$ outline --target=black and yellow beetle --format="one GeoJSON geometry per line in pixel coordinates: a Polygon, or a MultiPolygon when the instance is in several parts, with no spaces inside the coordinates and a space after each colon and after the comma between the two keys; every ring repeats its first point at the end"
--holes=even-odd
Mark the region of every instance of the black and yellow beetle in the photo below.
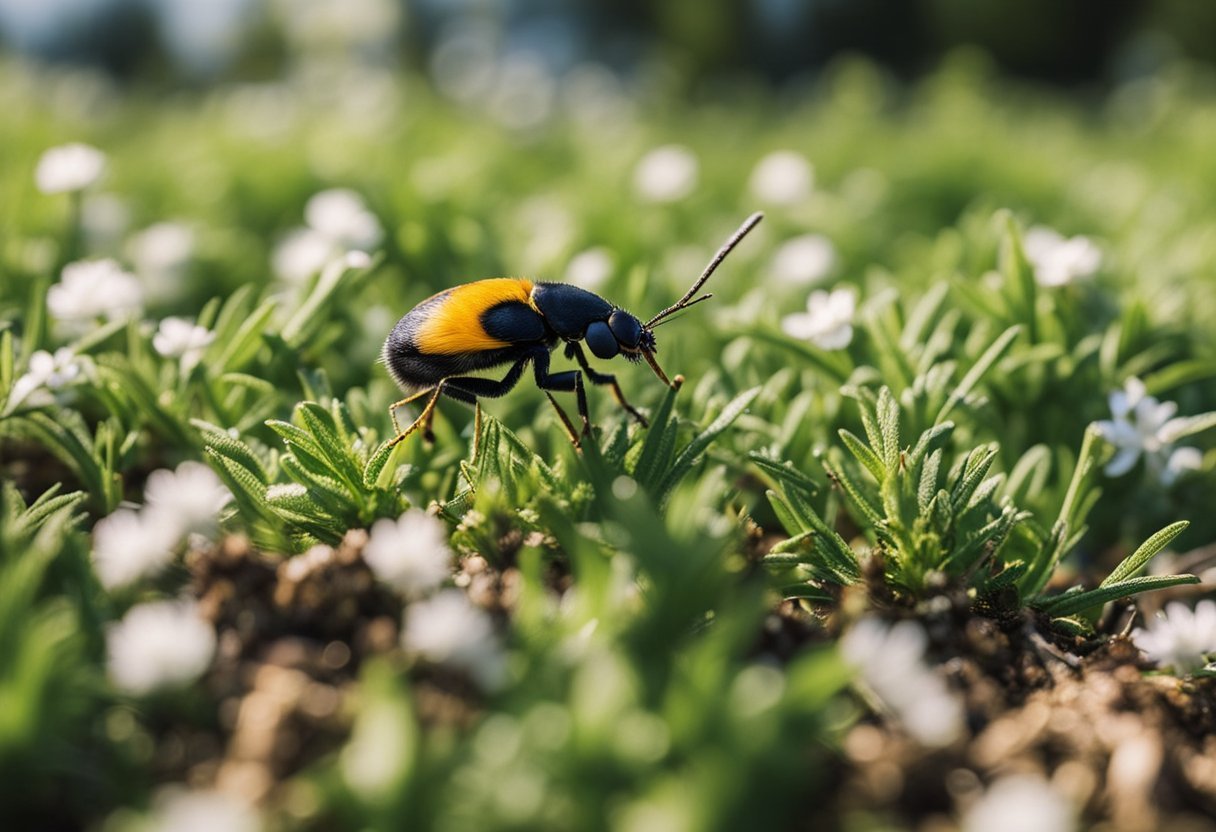
{"type": "Polygon", "coordinates": [[[633,362],[644,358],[665,385],[676,387],[659,366],[654,357],[656,342],[653,329],[673,314],[713,296],[693,297],[733,248],[761,221],[762,213],[752,214],[721,248],[689,291],[678,301],[643,324],[638,318],[595,294],[574,285],[515,278],[483,279],[445,290],[419,303],[397,323],[383,347],[382,360],[397,384],[413,394],[391,405],[390,414],[396,433],[394,445],[422,427],[427,441],[433,441],[431,425],[436,404],[441,394],[475,406],[479,399],[502,397],[516,385],[531,362],[537,386],[546,392],[575,447],[579,445],[579,434],[550,391],[575,391],[584,436],[591,431],[583,374],[593,384],[610,386],[618,403],[645,427],[646,419],[627,402],[614,376],[591,369],[579,342],[584,341],[597,358],[608,359],[620,354],[633,362]],[[418,418],[403,431],[396,420],[397,408],[430,396],[418,418]],[[560,341],[565,342],[565,354],[582,368],[550,373],[550,353],[560,341]],[[507,364],[512,365],[501,381],[466,374],[507,364]]]}

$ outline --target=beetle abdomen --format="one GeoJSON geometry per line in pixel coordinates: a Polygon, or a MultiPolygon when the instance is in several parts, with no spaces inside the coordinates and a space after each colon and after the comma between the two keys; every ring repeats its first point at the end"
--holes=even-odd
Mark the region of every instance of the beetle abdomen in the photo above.
{"type": "Polygon", "coordinates": [[[443,378],[497,366],[513,359],[518,344],[544,342],[548,336],[544,322],[528,301],[533,283],[525,279],[497,278],[473,282],[442,291],[421,302],[398,322],[384,345],[382,359],[397,383],[403,387],[432,386],[443,378]]]}

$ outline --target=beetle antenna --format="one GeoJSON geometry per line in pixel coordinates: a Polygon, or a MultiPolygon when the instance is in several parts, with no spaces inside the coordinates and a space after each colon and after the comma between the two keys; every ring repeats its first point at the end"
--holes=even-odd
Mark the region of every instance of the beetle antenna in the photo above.
{"type": "Polygon", "coordinates": [[[691,300],[711,276],[726,257],[741,241],[763,218],[763,212],[757,212],[750,215],[719,250],[704,270],[699,278],[680,300],[657,314],[645,324],[645,328],[651,328],[668,316],[703,300],[708,299],[712,295],[705,295],[695,300],[691,300]]]}
{"type": "MultiPolygon", "coordinates": [[[[713,297],[713,293],[707,293],[699,297],[694,300],[689,302],[683,306],[681,311],[686,309],[703,301],[708,300],[713,297]]],[[[652,329],[658,326],[676,320],[683,315],[677,315],[673,314],[653,324],[652,329]]]]}

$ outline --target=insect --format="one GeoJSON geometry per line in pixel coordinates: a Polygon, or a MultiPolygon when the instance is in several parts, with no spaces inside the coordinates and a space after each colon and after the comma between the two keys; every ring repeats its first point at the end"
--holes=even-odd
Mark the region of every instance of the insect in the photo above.
{"type": "Polygon", "coordinates": [[[428,443],[434,439],[431,427],[437,402],[442,395],[477,407],[480,399],[501,397],[515,387],[530,363],[537,386],[547,394],[575,448],[581,443],[573,424],[551,393],[575,392],[583,437],[591,432],[584,381],[610,387],[617,403],[644,427],[647,419],[628,403],[615,377],[592,368],[582,347],[583,341],[596,358],[609,359],[621,354],[633,363],[643,359],[668,387],[678,387],[682,376],[672,382],[657,363],[654,329],[676,313],[710,298],[711,294],[694,297],[724,259],[763,218],[756,212],[727,240],[683,298],[645,322],[598,295],[573,285],[516,278],[482,279],[439,292],[419,304],[398,321],[383,346],[382,360],[399,387],[412,394],[389,407],[396,435],[391,444],[397,444],[421,428],[428,443]],[[426,403],[415,421],[402,431],[396,417],[396,409],[424,398],[426,403]],[[562,341],[566,357],[576,361],[580,369],[550,372],[550,352],[562,341]],[[468,375],[473,372],[511,365],[501,380],[468,375]]]}

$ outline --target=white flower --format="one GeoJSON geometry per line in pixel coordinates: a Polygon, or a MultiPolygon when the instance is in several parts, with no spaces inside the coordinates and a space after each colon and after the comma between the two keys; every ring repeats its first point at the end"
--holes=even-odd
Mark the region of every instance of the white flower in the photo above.
{"type": "Polygon", "coordinates": [[[172,561],[181,537],[179,527],[157,514],[121,508],[97,522],[94,528],[94,544],[93,557],[94,567],[103,586],[109,590],[128,585],[141,578],[157,573],[172,561]]]}
{"type": "Polygon", "coordinates": [[[448,665],[463,670],[472,675],[485,686],[492,687],[500,681],[504,667],[503,658],[488,614],[471,603],[462,591],[452,589],[443,591],[428,600],[411,603],[406,610],[402,639],[403,645],[407,650],[435,663],[448,665]]]}
{"type": "Polygon", "coordinates": [[[200,617],[194,602],[161,601],[137,605],[130,610],[118,624],[111,626],[107,633],[108,675],[115,686],[126,693],[138,696],[166,687],[178,687],[194,681],[208,668],[215,649],[216,638],[213,626],[200,617]]]}
{"type": "Polygon", "coordinates": [[[667,203],[682,200],[695,190],[698,178],[699,164],[696,156],[687,148],[677,145],[666,145],[650,151],[636,165],[633,176],[633,186],[639,197],[648,202],[667,203]]]}
{"type": "Polygon", "coordinates": [[[294,229],[278,245],[273,256],[273,270],[283,280],[294,283],[301,283],[321,271],[327,264],[351,251],[367,252],[377,247],[383,239],[383,229],[378,219],[366,206],[361,197],[351,189],[331,189],[314,194],[305,206],[305,216],[308,227],[294,229]]]}
{"type": "Polygon", "coordinates": [[[960,702],[950,693],[945,684],[923,661],[928,640],[922,628],[912,621],[902,621],[892,626],[874,618],[866,618],[857,622],[840,641],[840,649],[845,661],[857,670],[863,683],[896,715],[911,736],[925,746],[942,746],[950,744],[961,734],[963,727],[963,712],[960,702]]]}
{"type": "Polygon", "coordinates": [[[438,587],[451,574],[452,554],[448,546],[446,531],[442,521],[416,508],[407,511],[397,520],[381,519],[374,524],[363,552],[364,559],[378,578],[411,597],[417,597],[438,587]]]}
{"type": "Polygon", "coordinates": [[[821,349],[830,350],[842,349],[848,346],[853,337],[853,323],[857,299],[855,290],[847,287],[828,292],[820,290],[811,293],[808,299],[807,312],[785,316],[782,321],[782,329],[791,337],[808,340],[821,349]]]}
{"type": "Polygon", "coordinates": [[[1121,476],[1129,472],[1143,455],[1150,471],[1166,486],[1171,485],[1183,472],[1199,467],[1203,456],[1194,448],[1174,448],[1169,438],[1188,420],[1174,417],[1178,406],[1173,402],[1159,402],[1155,397],[1147,395],[1145,384],[1136,377],[1126,379],[1123,390],[1113,391],[1108,398],[1113,419],[1098,421],[1097,427],[1102,436],[1116,448],[1116,453],[1103,469],[1108,476],[1121,476]]]}
{"type": "Polygon", "coordinates": [[[803,286],[819,283],[829,275],[836,263],[836,250],[831,240],[821,234],[805,234],[793,238],[783,243],[774,256],[771,269],[774,279],[781,284],[803,286]]]}
{"type": "Polygon", "coordinates": [[[175,470],[162,469],[154,471],[149,475],[145,487],[146,515],[153,516],[160,522],[178,529],[179,538],[191,533],[209,534],[214,532],[218,514],[231,499],[231,494],[211,468],[200,462],[190,460],[181,463],[175,470]]]}
{"type": "Polygon", "coordinates": [[[133,235],[128,241],[127,250],[136,273],[143,281],[151,296],[163,300],[172,300],[179,294],[180,284],[195,250],[195,230],[185,223],[167,221],[154,224],[133,235]]]}
{"type": "Polygon", "coordinates": [[[312,229],[299,228],[292,231],[278,244],[273,255],[272,267],[276,275],[281,279],[291,283],[301,283],[319,272],[334,255],[334,247],[332,241],[324,235],[312,229]]]}
{"type": "Polygon", "coordinates": [[[780,150],[768,154],[757,163],[750,177],[749,188],[753,196],[761,202],[777,205],[793,205],[805,200],[813,189],[814,177],[813,168],[804,156],[794,151],[780,150]]]}
{"type": "Polygon", "coordinates": [[[197,326],[182,318],[169,317],[162,320],[153,339],[153,347],[160,355],[170,358],[180,358],[182,371],[187,372],[197,364],[207,346],[215,340],[215,333],[201,326],[197,326]]]}
{"type": "Polygon", "coordinates": [[[142,306],[142,289],[134,276],[125,271],[112,259],[78,261],[67,264],[63,269],[60,282],[51,286],[47,294],[47,309],[55,319],[74,329],[83,330],[99,317],[111,319],[138,314],[142,306]]]}
{"type": "Polygon", "coordinates": [[[305,218],[308,225],[342,248],[369,251],[378,246],[383,237],[383,230],[378,219],[366,206],[361,196],[351,189],[339,188],[322,191],[312,196],[305,206],[305,218]]]}
{"type": "Polygon", "coordinates": [[[105,171],[107,157],[99,150],[84,143],[71,143],[46,150],[39,159],[35,172],[35,179],[38,189],[45,194],[50,194],[80,191],[95,183],[105,171]]]}
{"type": "Polygon", "coordinates": [[[1074,808],[1066,798],[1057,792],[1042,777],[1031,775],[1011,775],[998,780],[988,788],[982,798],[966,812],[962,820],[962,832],[1073,832],[1077,828],[1074,808]]]}
{"type": "Polygon", "coordinates": [[[614,266],[613,258],[607,249],[602,247],[595,247],[586,250],[572,257],[567,266],[565,280],[590,291],[594,291],[605,283],[612,274],[614,266]]]}
{"type": "Polygon", "coordinates": [[[1136,646],[1145,652],[1149,658],[1163,667],[1169,667],[1179,674],[1187,674],[1207,665],[1206,655],[1216,653],[1216,601],[1202,600],[1192,610],[1180,602],[1172,602],[1152,620],[1147,622],[1147,629],[1137,628],[1132,633],[1132,639],[1136,646]]]}
{"type": "Polygon", "coordinates": [[[30,356],[26,373],[19,377],[14,383],[9,395],[5,410],[10,411],[24,403],[34,406],[50,403],[51,398],[44,391],[54,391],[69,385],[81,377],[84,369],[84,359],[78,356],[68,347],[58,348],[54,354],[41,350],[37,351],[30,356]],[[42,391],[42,396],[36,395],[42,391]]]}
{"type": "Polygon", "coordinates": [[[262,826],[256,811],[245,802],[227,793],[207,790],[190,790],[177,785],[160,789],[153,800],[152,810],[148,823],[140,828],[148,832],[257,832],[262,826]]]}
{"type": "Polygon", "coordinates": [[[1198,470],[1202,467],[1203,459],[1203,454],[1198,448],[1187,446],[1175,448],[1170,454],[1161,473],[1161,480],[1164,485],[1169,486],[1176,482],[1178,478],[1189,472],[1198,470]]]}
{"type": "Polygon", "coordinates": [[[1027,258],[1034,267],[1036,282],[1045,287],[1063,286],[1094,275],[1101,263],[1101,251],[1088,237],[1076,236],[1067,239],[1052,229],[1042,226],[1034,226],[1026,232],[1023,242],[1023,247],[1027,258]]]}

